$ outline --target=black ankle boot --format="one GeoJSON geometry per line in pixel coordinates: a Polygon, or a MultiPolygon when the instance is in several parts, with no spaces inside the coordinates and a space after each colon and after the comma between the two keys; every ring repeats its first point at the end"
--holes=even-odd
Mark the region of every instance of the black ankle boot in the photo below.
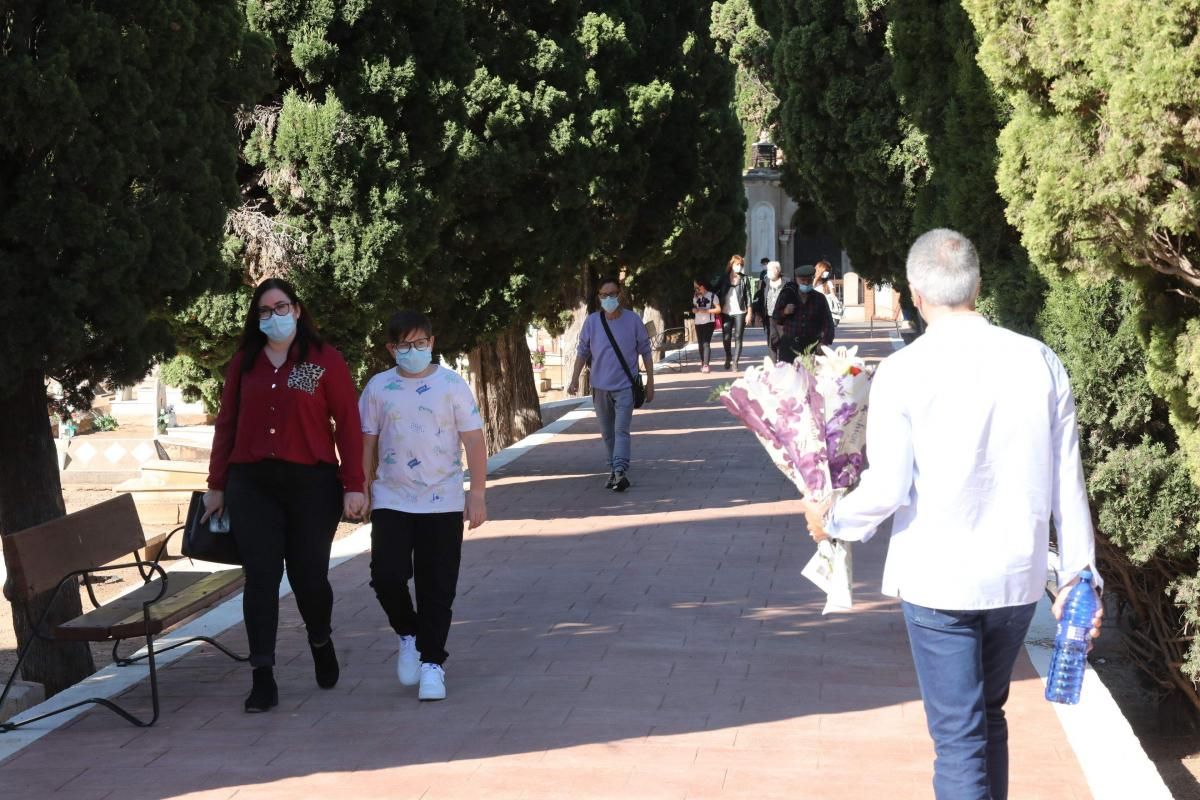
{"type": "Polygon", "coordinates": [[[278,690],[273,675],[273,667],[259,667],[252,670],[252,689],[244,704],[246,713],[257,713],[267,711],[278,704],[278,690]]]}
{"type": "Polygon", "coordinates": [[[310,647],[313,656],[316,681],[320,688],[327,689],[334,687],[337,683],[340,675],[340,670],[332,640],[328,639],[322,646],[315,646],[310,643],[310,647]]]}

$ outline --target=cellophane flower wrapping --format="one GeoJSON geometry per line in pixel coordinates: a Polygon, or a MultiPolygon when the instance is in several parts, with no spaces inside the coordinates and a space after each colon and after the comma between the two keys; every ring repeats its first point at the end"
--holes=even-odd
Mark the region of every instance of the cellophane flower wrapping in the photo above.
{"type": "MultiPolygon", "coordinates": [[[[755,434],[775,464],[806,498],[816,502],[837,498],[854,487],[864,467],[867,405],[873,369],[857,356],[857,348],[823,348],[811,363],[773,363],[768,357],[761,366],[751,367],[720,396],[724,405],[755,434]]],[[[828,599],[823,613],[852,608],[852,554],[849,543],[829,540],[819,543],[817,553],[801,573],[825,590],[828,599]]]]}

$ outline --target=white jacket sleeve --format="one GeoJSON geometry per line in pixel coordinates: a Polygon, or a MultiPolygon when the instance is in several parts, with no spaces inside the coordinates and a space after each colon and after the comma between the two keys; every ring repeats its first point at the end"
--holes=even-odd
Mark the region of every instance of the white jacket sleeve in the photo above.
{"type": "Polygon", "coordinates": [[[868,467],[861,476],[859,485],[837,502],[832,511],[826,531],[831,537],[846,541],[868,541],[879,525],[910,500],[913,480],[913,455],[911,423],[904,408],[902,386],[885,362],[880,364],[873,381],[869,396],[866,442],[868,467]]]}
{"type": "Polygon", "coordinates": [[[1054,448],[1053,479],[1051,506],[1052,517],[1057,537],[1059,561],[1058,578],[1060,588],[1086,569],[1090,569],[1093,575],[1093,585],[1101,588],[1103,581],[1095,567],[1095,552],[1094,533],[1081,458],[1074,399],[1067,374],[1058,358],[1051,353],[1047,357],[1057,392],[1056,412],[1051,440],[1054,448]]]}

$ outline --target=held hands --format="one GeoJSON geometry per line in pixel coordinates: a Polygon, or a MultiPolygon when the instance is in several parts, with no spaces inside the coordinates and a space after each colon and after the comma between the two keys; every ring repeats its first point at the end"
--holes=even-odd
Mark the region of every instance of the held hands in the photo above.
{"type": "Polygon", "coordinates": [[[817,502],[803,498],[800,503],[811,538],[817,543],[831,538],[824,529],[824,520],[832,504],[832,498],[817,502]]]}
{"type": "MultiPolygon", "coordinates": [[[[1052,611],[1056,620],[1061,620],[1065,609],[1065,605],[1072,587],[1080,581],[1076,578],[1061,588],[1052,607],[1052,611]]],[[[1093,618],[1089,638],[1093,640],[1100,636],[1104,613],[1102,599],[1097,605],[1097,610],[1093,618]]],[[[1089,640],[1088,651],[1090,652],[1093,646],[1093,642],[1089,640]]]]}
{"type": "Polygon", "coordinates": [[[487,511],[484,491],[479,492],[471,491],[467,493],[463,515],[463,519],[468,522],[468,529],[474,529],[483,525],[487,520],[487,511]]]}
{"type": "Polygon", "coordinates": [[[348,492],[344,494],[343,507],[343,513],[346,518],[355,520],[364,518],[365,514],[369,507],[366,495],[361,492],[348,492]]]}

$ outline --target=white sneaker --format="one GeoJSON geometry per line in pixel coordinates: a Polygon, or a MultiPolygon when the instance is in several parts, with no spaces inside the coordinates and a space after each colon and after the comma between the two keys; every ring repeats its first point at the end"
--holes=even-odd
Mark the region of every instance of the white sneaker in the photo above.
{"type": "Polygon", "coordinates": [[[399,652],[397,666],[397,673],[400,684],[404,686],[414,686],[420,681],[420,657],[416,647],[415,636],[409,636],[399,636],[399,652]]]}
{"type": "Polygon", "coordinates": [[[418,695],[418,699],[422,701],[432,701],[445,699],[446,695],[444,671],[440,665],[429,663],[420,663],[420,685],[418,695]]]}

